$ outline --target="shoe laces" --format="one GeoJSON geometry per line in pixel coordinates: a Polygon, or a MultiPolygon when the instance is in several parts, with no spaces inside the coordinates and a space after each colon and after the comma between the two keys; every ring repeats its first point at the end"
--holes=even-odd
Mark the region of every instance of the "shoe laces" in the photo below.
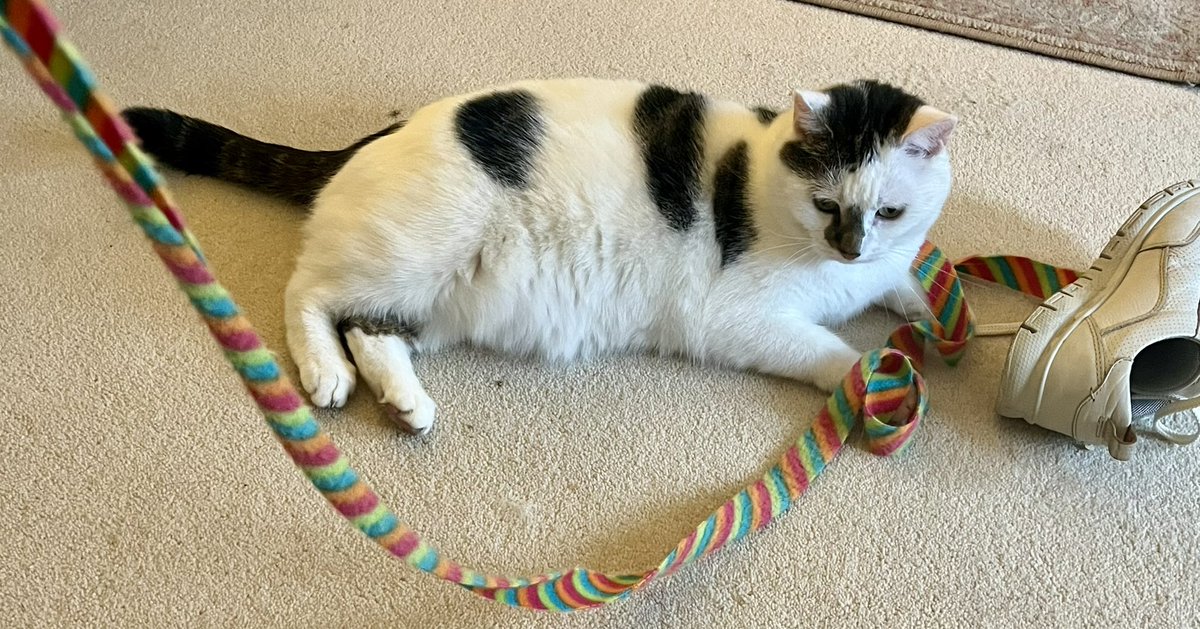
{"type": "Polygon", "coordinates": [[[976,324],[974,331],[974,335],[983,337],[996,336],[1011,336],[1016,334],[1021,327],[1021,323],[996,323],[986,324],[976,324]]]}
{"type": "Polygon", "coordinates": [[[1177,445],[1189,445],[1200,437],[1200,396],[1189,398],[1170,396],[1165,399],[1133,399],[1133,421],[1137,429],[1150,433],[1177,445]],[[1190,423],[1190,430],[1182,430],[1179,423],[1190,423]]]}

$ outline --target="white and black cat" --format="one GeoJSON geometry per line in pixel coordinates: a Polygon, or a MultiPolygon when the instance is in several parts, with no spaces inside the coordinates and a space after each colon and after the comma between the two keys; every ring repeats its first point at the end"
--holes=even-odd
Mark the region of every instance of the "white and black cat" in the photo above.
{"type": "Polygon", "coordinates": [[[341,407],[355,386],[356,371],[405,429],[422,432],[431,428],[436,408],[413,372],[412,353],[464,342],[508,353],[565,361],[615,351],[656,351],[707,363],[786,376],[830,390],[861,355],[827,328],[879,303],[905,315],[925,314],[926,306],[909,267],[941,210],[952,185],[947,143],[958,119],[897,88],[869,80],[794,95],[792,109],[784,114],[633,81],[574,79],[523,82],[435,101],[400,123],[339,151],[307,151],[255,141],[219,126],[160,109],[134,108],[124,112],[150,154],[180,170],[242,183],[312,207],[302,251],[286,291],[286,336],[304,386],[316,406],[341,407]],[[340,325],[354,362],[342,351],[340,325]]]}

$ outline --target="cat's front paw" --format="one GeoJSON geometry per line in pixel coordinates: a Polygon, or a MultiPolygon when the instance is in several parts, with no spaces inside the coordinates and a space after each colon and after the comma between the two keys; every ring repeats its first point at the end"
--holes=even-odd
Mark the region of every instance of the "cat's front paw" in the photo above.
{"type": "Polygon", "coordinates": [[[910,323],[933,318],[932,310],[927,300],[925,290],[915,278],[909,278],[900,286],[884,294],[881,305],[888,310],[902,317],[910,323]]]}
{"type": "Polygon", "coordinates": [[[355,386],[354,366],[346,360],[340,358],[336,360],[318,361],[312,358],[305,359],[300,365],[300,373],[302,385],[309,394],[311,403],[316,407],[327,408],[339,408],[345,405],[355,386]]]}
{"type": "Polygon", "coordinates": [[[812,384],[828,394],[841,388],[845,379],[857,365],[861,355],[851,350],[847,350],[834,357],[830,357],[813,375],[812,384]]]}

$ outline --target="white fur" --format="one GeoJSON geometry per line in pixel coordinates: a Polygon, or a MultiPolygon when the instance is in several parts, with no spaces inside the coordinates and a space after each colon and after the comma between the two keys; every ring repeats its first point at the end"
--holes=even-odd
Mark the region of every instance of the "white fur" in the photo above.
{"type": "Polygon", "coordinates": [[[359,367],[359,373],[368,384],[380,403],[393,409],[394,418],[419,434],[428,431],[432,426],[437,405],[426,393],[416,376],[411,361],[411,347],[406,340],[398,336],[365,334],[361,329],[354,328],[347,331],[346,336],[347,344],[359,367]]]}
{"type": "MultiPolygon", "coordinates": [[[[286,293],[287,340],[314,405],[342,406],[353,389],[354,368],[342,353],[335,328],[336,318],[348,314],[397,317],[418,327],[417,348],[426,351],[462,342],[509,353],[565,362],[615,351],[657,351],[703,362],[788,376],[828,389],[837,385],[860,355],[826,328],[881,302],[911,315],[924,304],[913,292],[908,266],[938,215],[950,187],[946,153],[919,159],[896,149],[844,181],[837,195],[871,209],[896,201],[909,207],[901,220],[871,220],[862,258],[845,264],[821,236],[829,218],[812,208],[812,185],[790,172],[778,157],[781,144],[795,136],[791,115],[782,114],[769,126],[761,125],[749,109],[734,103],[712,102],[707,117],[704,186],[696,223],[682,233],[668,227],[647,192],[641,155],[630,125],[634,104],[644,86],[640,83],[579,79],[515,83],[539,98],[546,130],[528,190],[516,192],[496,184],[476,165],[454,136],[454,108],[480,93],[448,98],[419,109],[404,128],[361,149],[320,193],[306,231],[303,251],[286,293]],[[713,231],[710,195],[713,165],[736,141],[749,142],[752,177],[750,191],[759,238],[745,256],[723,268],[713,231]]],[[[413,373],[407,341],[398,337],[373,338],[360,332],[348,339],[360,371],[379,399],[410,413],[401,420],[422,431],[432,423],[434,408],[413,373]]]]}

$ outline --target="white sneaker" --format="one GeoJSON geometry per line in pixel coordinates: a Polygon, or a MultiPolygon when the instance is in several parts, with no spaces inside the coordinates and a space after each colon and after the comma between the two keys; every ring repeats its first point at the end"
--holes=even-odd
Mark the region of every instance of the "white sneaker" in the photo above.
{"type": "Polygon", "coordinates": [[[1093,266],[1076,281],[1047,299],[1021,326],[1010,349],[1002,376],[997,411],[1002,417],[1017,418],[1070,436],[1085,445],[1107,445],[1113,457],[1126,461],[1136,440],[1135,423],[1152,422],[1149,430],[1178,443],[1190,443],[1196,435],[1166,428],[1162,422],[1171,416],[1197,417],[1189,411],[1200,404],[1200,180],[1176,184],[1150,198],[1131,216],[1104,249],[1093,266]]]}

